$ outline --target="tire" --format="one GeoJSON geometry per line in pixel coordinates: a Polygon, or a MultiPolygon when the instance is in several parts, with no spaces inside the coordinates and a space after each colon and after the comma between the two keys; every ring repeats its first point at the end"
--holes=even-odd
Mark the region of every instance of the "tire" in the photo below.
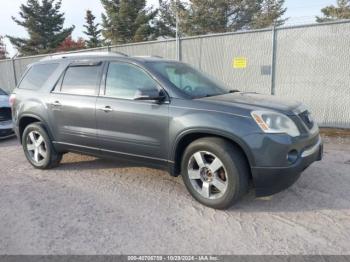
{"type": "Polygon", "coordinates": [[[62,154],[56,152],[53,146],[50,138],[48,134],[43,125],[39,122],[28,125],[25,129],[22,136],[22,145],[25,155],[27,159],[31,164],[33,166],[38,169],[50,169],[58,166],[62,158],[62,154]]]}
{"type": "Polygon", "coordinates": [[[183,180],[186,187],[192,196],[199,202],[209,207],[216,209],[226,209],[238,201],[248,190],[248,185],[250,173],[248,164],[241,150],[231,143],[223,139],[215,137],[205,137],[197,140],[191,143],[186,149],[182,158],[181,171],[183,180]],[[203,163],[198,164],[199,161],[203,163]]]}

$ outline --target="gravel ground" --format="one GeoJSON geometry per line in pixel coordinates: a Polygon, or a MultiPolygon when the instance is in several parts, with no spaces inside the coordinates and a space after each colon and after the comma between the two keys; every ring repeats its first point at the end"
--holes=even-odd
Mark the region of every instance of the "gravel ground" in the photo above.
{"type": "Polygon", "coordinates": [[[324,161],[316,163],[306,170],[298,182],[288,190],[267,198],[255,198],[253,192],[248,195],[237,205],[226,211],[218,211],[207,208],[194,201],[187,192],[180,178],[172,178],[165,172],[73,154],[66,154],[60,168],[47,171],[34,170],[26,160],[20,146],[15,139],[0,142],[0,254],[7,254],[350,254],[350,142],[328,139],[326,144],[324,161]]]}

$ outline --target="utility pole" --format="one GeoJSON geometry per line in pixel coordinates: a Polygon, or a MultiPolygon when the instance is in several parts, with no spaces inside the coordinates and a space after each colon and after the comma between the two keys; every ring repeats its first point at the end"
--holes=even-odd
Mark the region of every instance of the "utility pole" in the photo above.
{"type": "Polygon", "coordinates": [[[181,59],[180,51],[180,47],[179,30],[179,23],[178,6],[178,0],[176,0],[175,4],[176,16],[176,60],[180,61],[181,59]]]}
{"type": "Polygon", "coordinates": [[[18,55],[18,53],[16,53],[11,59],[13,70],[14,81],[16,88],[18,83],[17,79],[17,75],[15,63],[15,59],[18,55]]]}
{"type": "Polygon", "coordinates": [[[276,59],[277,35],[276,23],[273,24],[272,33],[272,52],[271,71],[271,95],[275,95],[276,93],[276,88],[275,84],[276,76],[276,59]]]}

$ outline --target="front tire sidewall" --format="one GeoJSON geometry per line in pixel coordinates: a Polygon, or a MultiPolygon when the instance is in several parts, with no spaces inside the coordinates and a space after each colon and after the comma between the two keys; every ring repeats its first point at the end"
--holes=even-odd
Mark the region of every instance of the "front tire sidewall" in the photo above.
{"type": "Polygon", "coordinates": [[[30,164],[36,168],[41,169],[45,169],[49,167],[53,156],[53,149],[51,141],[47,133],[42,125],[36,123],[28,126],[25,129],[22,136],[22,144],[25,155],[30,164]],[[35,162],[30,155],[28,150],[27,149],[27,139],[30,132],[33,132],[31,131],[35,131],[39,133],[43,138],[44,139],[47,150],[47,156],[45,160],[43,162],[39,163],[35,162]]]}
{"type": "Polygon", "coordinates": [[[209,207],[217,209],[226,209],[237,201],[247,190],[246,185],[247,183],[244,171],[239,169],[236,164],[235,154],[238,154],[228,146],[227,142],[223,145],[222,141],[214,139],[202,139],[190,145],[185,151],[182,162],[182,176],[185,186],[193,197],[199,202],[209,207]],[[220,198],[214,199],[209,199],[204,197],[195,190],[192,185],[188,175],[188,164],[192,155],[199,151],[207,151],[212,153],[220,159],[225,167],[227,174],[228,182],[228,186],[225,193],[220,198]]]}

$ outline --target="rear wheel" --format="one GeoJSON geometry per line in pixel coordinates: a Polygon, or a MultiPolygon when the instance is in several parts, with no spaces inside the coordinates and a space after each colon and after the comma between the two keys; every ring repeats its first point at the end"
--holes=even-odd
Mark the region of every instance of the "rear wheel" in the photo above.
{"type": "Polygon", "coordinates": [[[224,209],[235,203],[242,195],[248,191],[248,185],[249,171],[247,162],[239,149],[224,139],[213,137],[208,137],[197,140],[191,143],[185,151],[182,162],[182,178],[188,190],[195,199],[201,203],[207,206],[218,209],[224,209]]]}
{"type": "Polygon", "coordinates": [[[22,140],[22,144],[25,155],[27,159],[35,168],[42,169],[49,169],[57,166],[60,162],[62,158],[62,154],[56,152],[48,135],[45,129],[41,123],[35,123],[28,125],[25,129],[23,133],[22,140]]]}

